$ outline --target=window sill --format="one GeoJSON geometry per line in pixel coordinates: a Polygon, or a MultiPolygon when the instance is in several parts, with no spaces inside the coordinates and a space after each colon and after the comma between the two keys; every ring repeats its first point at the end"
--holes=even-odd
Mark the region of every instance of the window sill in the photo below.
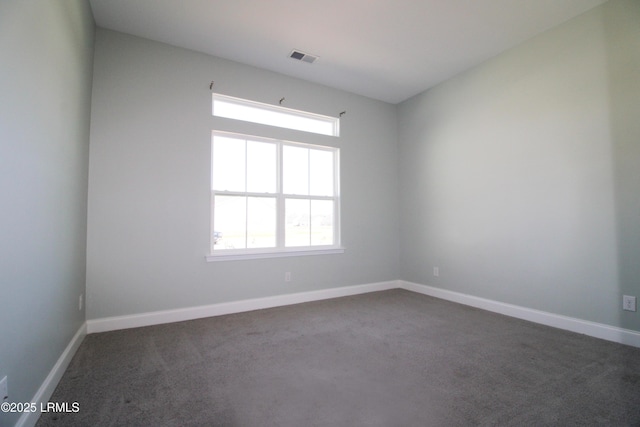
{"type": "Polygon", "coordinates": [[[336,248],[320,249],[311,249],[297,250],[293,249],[284,251],[268,252],[239,253],[229,254],[210,254],[205,257],[207,262],[209,262],[243,260],[253,259],[274,258],[301,256],[323,255],[334,254],[340,254],[345,252],[345,248],[341,247],[336,248]]]}

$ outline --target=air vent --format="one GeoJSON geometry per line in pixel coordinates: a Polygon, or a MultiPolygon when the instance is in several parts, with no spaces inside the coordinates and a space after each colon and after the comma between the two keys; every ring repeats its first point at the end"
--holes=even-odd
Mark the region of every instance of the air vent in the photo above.
{"type": "Polygon", "coordinates": [[[309,63],[312,63],[316,61],[319,57],[317,56],[302,52],[298,50],[293,50],[290,54],[289,56],[290,58],[309,63]]]}

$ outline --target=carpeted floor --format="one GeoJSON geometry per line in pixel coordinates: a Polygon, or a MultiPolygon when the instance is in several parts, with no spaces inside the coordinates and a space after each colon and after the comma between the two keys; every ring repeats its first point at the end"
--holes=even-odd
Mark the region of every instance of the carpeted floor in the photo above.
{"type": "Polygon", "coordinates": [[[464,426],[640,425],[640,350],[507,317],[401,290],[395,290],[172,324],[89,335],[82,344],[50,401],[79,403],[79,413],[43,414],[36,426],[464,426]]]}

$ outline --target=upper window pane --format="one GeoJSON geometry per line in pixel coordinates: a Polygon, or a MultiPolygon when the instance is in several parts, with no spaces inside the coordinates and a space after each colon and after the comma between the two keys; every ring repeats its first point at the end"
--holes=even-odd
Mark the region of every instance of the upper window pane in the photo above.
{"type": "Polygon", "coordinates": [[[315,114],[306,112],[227,96],[218,94],[213,94],[212,108],[214,116],[234,119],[273,126],[332,136],[339,136],[339,118],[315,114]]]}
{"type": "Polygon", "coordinates": [[[299,195],[330,196],[334,196],[334,166],[335,160],[333,151],[315,149],[286,145],[283,148],[283,192],[286,194],[299,195]]]}
{"type": "Polygon", "coordinates": [[[275,193],[277,182],[277,147],[275,143],[248,140],[215,135],[213,135],[213,162],[212,189],[218,191],[244,191],[256,193],[275,193]]]}
{"type": "Polygon", "coordinates": [[[309,195],[309,149],[300,147],[285,145],[283,148],[283,192],[286,194],[305,195],[309,195]]]}
{"type": "Polygon", "coordinates": [[[310,194],[320,196],[334,196],[334,153],[330,151],[311,149],[309,154],[310,194]]]}
{"type": "Polygon", "coordinates": [[[245,191],[246,185],[245,179],[246,175],[245,168],[246,163],[245,140],[219,136],[215,136],[213,140],[213,160],[212,189],[220,191],[245,191]]]}
{"type": "Polygon", "coordinates": [[[276,170],[277,154],[276,145],[271,143],[252,141],[247,141],[247,160],[246,164],[247,174],[247,191],[258,193],[276,193],[276,181],[277,175],[276,170]]]}

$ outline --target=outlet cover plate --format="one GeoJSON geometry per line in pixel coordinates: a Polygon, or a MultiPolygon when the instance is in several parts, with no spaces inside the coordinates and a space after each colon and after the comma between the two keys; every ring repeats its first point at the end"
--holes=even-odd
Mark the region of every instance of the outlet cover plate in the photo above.
{"type": "Polygon", "coordinates": [[[634,296],[630,296],[624,295],[623,298],[623,310],[635,312],[637,308],[636,303],[636,297],[634,296]]]}

